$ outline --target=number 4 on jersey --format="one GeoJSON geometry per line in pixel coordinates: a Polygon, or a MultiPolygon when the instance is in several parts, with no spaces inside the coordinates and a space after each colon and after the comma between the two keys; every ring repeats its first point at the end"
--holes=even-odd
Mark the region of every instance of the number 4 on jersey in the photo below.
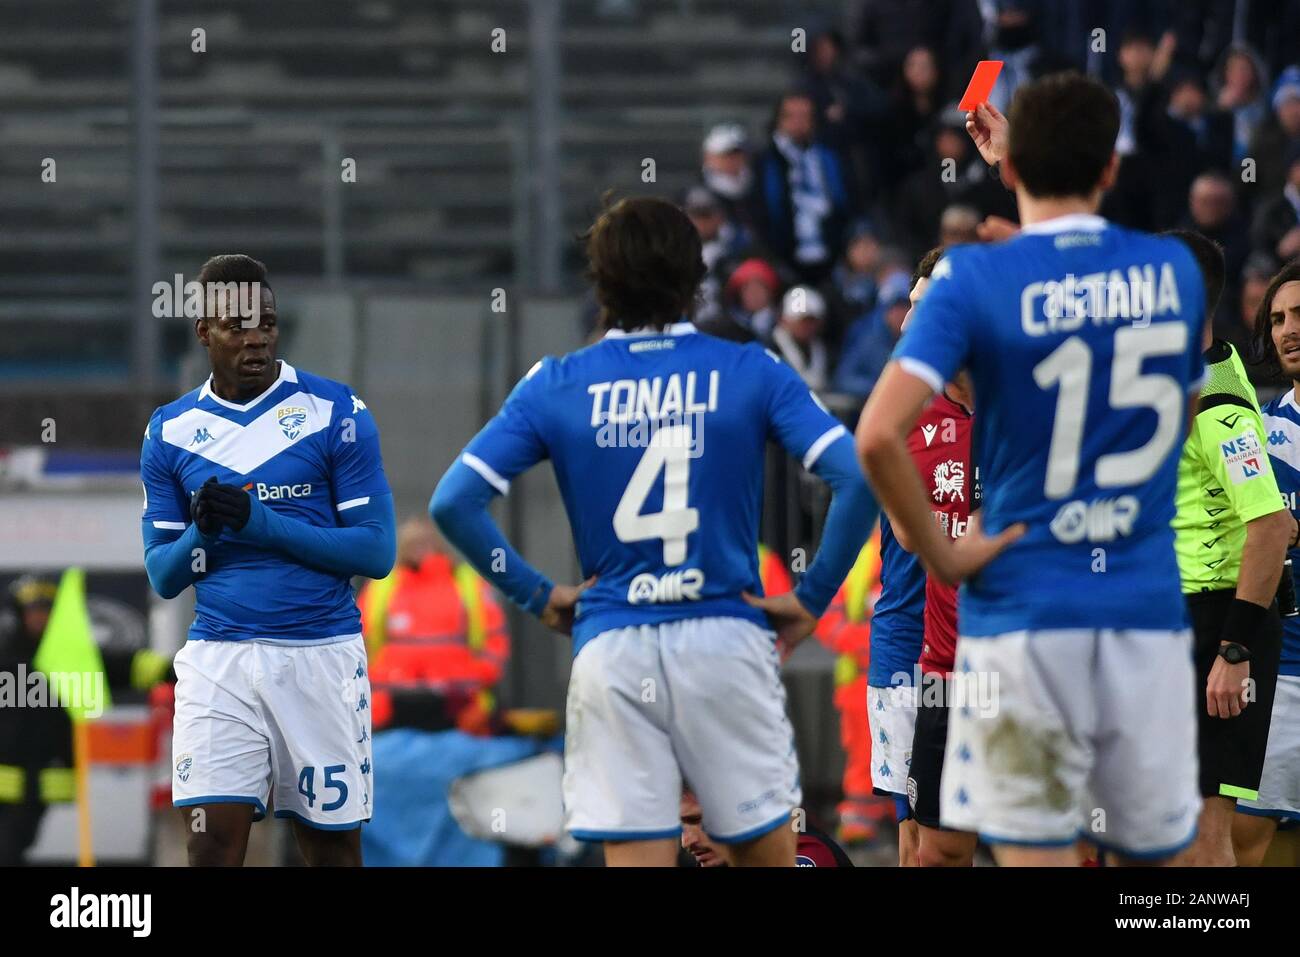
{"type": "Polygon", "coordinates": [[[679,425],[659,429],[644,453],[630,479],[613,517],[613,527],[618,540],[627,543],[659,538],[663,543],[663,564],[670,567],[684,563],[687,555],[687,536],[699,527],[698,509],[687,507],[691,435],[689,426],[679,425]],[[663,504],[660,512],[645,514],[641,511],[661,470],[664,474],[663,504]]]}

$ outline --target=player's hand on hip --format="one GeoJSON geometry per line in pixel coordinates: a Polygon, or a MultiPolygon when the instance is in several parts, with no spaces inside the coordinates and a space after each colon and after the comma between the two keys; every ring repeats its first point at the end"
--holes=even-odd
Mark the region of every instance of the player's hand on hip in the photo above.
{"type": "Polygon", "coordinates": [[[966,113],[966,129],[985,162],[992,165],[1005,159],[1008,151],[1008,142],[1009,120],[991,103],[986,102],[978,105],[976,109],[966,113]]]}
{"type": "Polygon", "coordinates": [[[1235,717],[1242,713],[1247,705],[1246,693],[1250,676],[1250,663],[1246,661],[1233,665],[1221,656],[1216,658],[1207,681],[1206,692],[1206,702],[1207,714],[1212,717],[1227,718],[1235,717]]]}
{"type": "Polygon", "coordinates": [[[578,586],[566,585],[554,585],[547,603],[540,613],[540,619],[548,628],[566,635],[571,635],[576,611],[576,606],[583,592],[596,583],[598,577],[594,575],[578,586]]]}
{"type": "Polygon", "coordinates": [[[978,511],[971,516],[967,534],[957,539],[946,551],[931,570],[946,583],[954,586],[981,569],[1005,549],[1020,538],[1026,530],[1024,523],[1015,523],[994,536],[983,533],[978,511]]]}
{"type": "Polygon", "coordinates": [[[782,661],[806,638],[816,629],[817,618],[805,608],[793,592],[788,592],[778,595],[759,598],[747,592],[742,592],[742,598],[752,607],[760,609],[767,615],[770,626],[777,636],[782,661]]]}

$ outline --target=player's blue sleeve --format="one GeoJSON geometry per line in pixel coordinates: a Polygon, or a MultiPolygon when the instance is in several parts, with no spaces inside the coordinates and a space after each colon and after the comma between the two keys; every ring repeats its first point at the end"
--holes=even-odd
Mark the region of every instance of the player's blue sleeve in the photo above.
{"type": "Polygon", "coordinates": [[[172,599],[199,578],[201,573],[195,571],[195,550],[211,545],[217,539],[203,536],[190,520],[188,499],[171,472],[167,448],[163,442],[161,410],[156,410],[147,425],[141,451],[141,477],[144,488],[144,503],[142,530],[146,571],[151,585],[162,598],[172,599]]]}
{"type": "Polygon", "coordinates": [[[860,470],[852,440],[844,426],[831,416],[792,369],[771,357],[763,359],[768,401],[768,420],[772,436],[805,466],[831,487],[832,499],[818,553],[795,589],[796,598],[812,613],[820,618],[849,572],[872,529],[878,513],[878,505],[860,470]]]}
{"type": "Polygon", "coordinates": [[[203,575],[194,568],[206,568],[206,562],[197,562],[198,550],[211,546],[218,538],[203,536],[196,525],[190,524],[183,532],[156,528],[145,522],[144,535],[145,567],[151,585],[160,596],[166,599],[174,598],[203,575]]]}
{"type": "Polygon", "coordinates": [[[862,473],[851,437],[846,434],[836,439],[817,459],[812,470],[832,488],[832,499],[826,518],[821,542],[813,562],[794,590],[803,606],[819,618],[823,614],[857,559],[877,519],[879,506],[862,473]]]}
{"type": "Polygon", "coordinates": [[[188,497],[175,478],[171,466],[169,453],[162,436],[162,417],[160,409],[155,411],[148,422],[142,444],[140,470],[144,493],[143,520],[146,526],[182,531],[190,520],[188,497]]]}
{"type": "Polygon", "coordinates": [[[309,566],[334,574],[382,579],[392,570],[396,557],[396,525],[392,493],[384,493],[340,510],[338,514],[343,527],[322,527],[282,515],[250,495],[250,515],[247,525],[232,537],[275,548],[309,566]]]}
{"type": "Polygon", "coordinates": [[[489,581],[510,599],[533,614],[540,614],[549,597],[553,583],[525,560],[508,542],[488,512],[488,504],[498,490],[476,470],[465,464],[462,455],[447,471],[438,484],[429,504],[430,514],[449,542],[455,546],[483,578],[489,581]]]}
{"type": "Polygon", "coordinates": [[[539,362],[512,392],[497,415],[478,433],[441,479],[429,503],[430,514],[448,540],[481,575],[515,603],[538,615],[547,602],[553,584],[511,547],[486,509],[494,494],[508,494],[510,480],[548,456],[548,450],[534,419],[546,364],[539,362]]]}
{"type": "Polygon", "coordinates": [[[937,393],[968,363],[971,344],[972,295],[967,286],[962,265],[967,261],[950,253],[939,260],[933,269],[925,295],[916,307],[893,354],[894,358],[904,370],[926,382],[937,393]]]}
{"type": "Polygon", "coordinates": [[[331,482],[335,506],[339,507],[371,497],[392,494],[383,467],[378,430],[373,417],[363,402],[349,391],[337,407],[330,429],[329,443],[331,462],[331,482]]]}

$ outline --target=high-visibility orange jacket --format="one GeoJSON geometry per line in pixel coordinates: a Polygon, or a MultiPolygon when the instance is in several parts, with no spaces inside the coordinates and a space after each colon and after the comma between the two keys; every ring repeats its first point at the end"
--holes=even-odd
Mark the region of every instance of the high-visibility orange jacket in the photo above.
{"type": "Polygon", "coordinates": [[[765,596],[775,596],[791,591],[793,586],[790,575],[779,556],[765,545],[760,544],[758,550],[760,579],[765,596]]]}
{"type": "Polygon", "coordinates": [[[371,685],[395,687],[416,686],[456,689],[471,692],[485,690],[498,683],[511,649],[504,613],[489,587],[467,564],[456,564],[446,555],[429,554],[416,569],[399,564],[387,578],[367,583],[358,599],[370,661],[371,685]]]}

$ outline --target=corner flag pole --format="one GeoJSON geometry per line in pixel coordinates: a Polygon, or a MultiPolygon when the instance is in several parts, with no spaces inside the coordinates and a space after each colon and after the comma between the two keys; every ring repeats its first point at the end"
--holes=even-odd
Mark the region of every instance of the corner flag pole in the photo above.
{"type": "Polygon", "coordinates": [[[94,640],[86,599],[84,570],[70,567],[62,576],[44,635],[33,659],[34,666],[43,673],[71,719],[73,740],[75,792],[78,812],[78,864],[84,867],[94,866],[89,785],[89,714],[97,716],[112,705],[106,682],[102,657],[94,640]]]}
{"type": "Polygon", "coordinates": [[[78,834],[78,867],[95,867],[89,787],[89,730],[86,718],[74,718],[72,722],[78,834]]]}

